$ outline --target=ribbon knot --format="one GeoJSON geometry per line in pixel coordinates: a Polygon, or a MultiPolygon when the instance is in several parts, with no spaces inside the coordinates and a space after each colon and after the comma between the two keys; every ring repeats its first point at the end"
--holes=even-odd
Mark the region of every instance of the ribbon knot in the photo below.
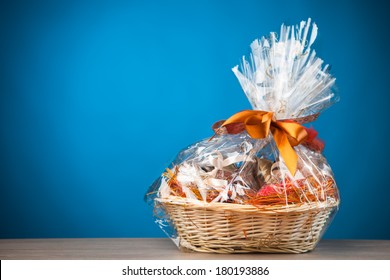
{"type": "Polygon", "coordinates": [[[257,110],[244,110],[233,115],[225,121],[218,122],[212,127],[216,129],[216,133],[220,129],[226,129],[226,132],[230,134],[236,134],[246,130],[250,137],[257,139],[265,139],[269,134],[271,132],[281,156],[284,160],[291,174],[295,175],[297,167],[298,157],[293,147],[298,145],[307,139],[308,134],[305,127],[294,121],[290,120],[281,120],[279,121],[275,120],[272,112],[261,111],[257,110]]]}

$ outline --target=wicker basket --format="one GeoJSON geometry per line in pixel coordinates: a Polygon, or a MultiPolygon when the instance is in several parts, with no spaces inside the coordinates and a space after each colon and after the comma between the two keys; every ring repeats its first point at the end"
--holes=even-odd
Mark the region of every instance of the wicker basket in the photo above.
{"type": "Polygon", "coordinates": [[[158,199],[166,211],[178,235],[180,247],[200,252],[227,253],[244,253],[257,252],[280,253],[303,253],[314,249],[333,214],[338,206],[339,201],[305,204],[287,207],[276,206],[264,208],[259,208],[249,205],[222,203],[210,203],[195,201],[190,201],[179,197],[171,196],[165,199],[158,199]]]}

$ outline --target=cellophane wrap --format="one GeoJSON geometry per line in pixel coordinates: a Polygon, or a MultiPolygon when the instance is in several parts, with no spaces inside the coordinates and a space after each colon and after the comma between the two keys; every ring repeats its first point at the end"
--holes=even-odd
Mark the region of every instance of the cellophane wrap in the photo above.
{"type": "MultiPolygon", "coordinates": [[[[179,246],[180,240],[175,225],[164,206],[164,201],[177,201],[184,203],[221,206],[228,204],[250,205],[260,209],[287,209],[301,205],[338,205],[339,198],[338,191],[331,168],[322,153],[323,142],[316,137],[316,132],[311,128],[307,128],[308,136],[306,140],[293,148],[298,158],[295,174],[291,173],[279,151],[272,133],[261,139],[252,139],[245,130],[235,134],[217,133],[182,150],[172,163],[150,187],[145,198],[154,208],[155,221],[179,246]]],[[[241,65],[232,68],[254,110],[273,112],[274,120],[287,120],[305,123],[312,121],[325,109],[337,101],[337,97],[333,91],[335,80],[329,72],[329,66],[324,64],[312,49],[312,45],[317,35],[317,26],[309,20],[296,26],[281,26],[279,38],[276,33],[271,33],[269,37],[256,40],[251,44],[251,53],[249,59],[243,57],[241,65]]]]}

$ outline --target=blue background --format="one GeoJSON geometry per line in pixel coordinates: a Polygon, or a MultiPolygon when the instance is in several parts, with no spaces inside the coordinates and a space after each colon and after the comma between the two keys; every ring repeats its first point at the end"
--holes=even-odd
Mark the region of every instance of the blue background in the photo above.
{"type": "Polygon", "coordinates": [[[319,35],[315,48],[321,58],[332,65],[332,73],[336,76],[341,101],[322,114],[315,126],[327,144],[325,153],[336,175],[342,198],[341,208],[325,237],[330,238],[357,238],[390,239],[389,128],[389,19],[386,7],[377,1],[161,1],[9,1],[0,5],[0,238],[50,237],[155,237],[164,236],[152,220],[152,210],[142,200],[147,188],[182,147],[211,135],[210,124],[250,106],[231,69],[249,49],[249,44],[256,38],[279,30],[280,23],[295,24],[310,17],[319,25],[319,35]]]}

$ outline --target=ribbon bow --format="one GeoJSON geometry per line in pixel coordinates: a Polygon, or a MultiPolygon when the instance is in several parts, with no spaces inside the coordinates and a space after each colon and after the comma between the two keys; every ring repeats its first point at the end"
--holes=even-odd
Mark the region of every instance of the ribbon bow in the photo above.
{"type": "Polygon", "coordinates": [[[271,131],[276,144],[281,155],[285,162],[287,167],[294,176],[297,168],[298,157],[293,147],[298,145],[304,141],[307,138],[308,134],[305,127],[296,122],[289,120],[278,121],[273,118],[273,113],[264,111],[254,110],[245,110],[235,114],[222,123],[222,121],[215,124],[214,126],[221,124],[219,128],[225,128],[228,134],[235,134],[246,130],[250,137],[257,139],[262,139],[267,137],[271,131]]]}

